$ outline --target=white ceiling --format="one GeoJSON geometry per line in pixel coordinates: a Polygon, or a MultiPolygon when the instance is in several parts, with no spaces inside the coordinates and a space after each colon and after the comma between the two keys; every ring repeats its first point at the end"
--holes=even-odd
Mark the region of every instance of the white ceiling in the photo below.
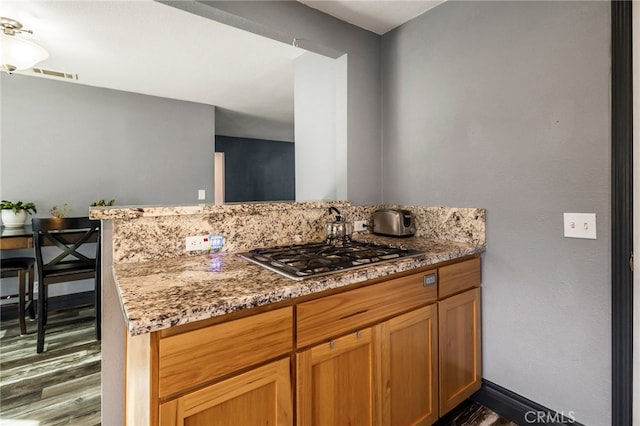
{"type": "Polygon", "coordinates": [[[298,1],[318,10],[322,11],[339,19],[381,35],[410,20],[444,2],[446,0],[344,0],[340,1],[326,0],[298,0],[298,1]]]}
{"type": "MultiPolygon", "coordinates": [[[[0,15],[21,21],[24,27],[33,31],[33,35],[20,35],[43,46],[49,53],[49,58],[37,67],[78,75],[76,83],[208,104],[281,123],[293,123],[293,59],[303,54],[304,50],[241,30],[150,0],[120,1],[77,0],[73,1],[3,0],[0,15]]],[[[381,34],[439,4],[444,0],[384,1],[327,1],[299,0],[306,4],[343,20],[381,34]]],[[[31,69],[21,74],[35,75],[31,69]]]]}
{"type": "MultiPolygon", "coordinates": [[[[23,35],[43,46],[49,53],[49,58],[37,65],[38,67],[78,75],[77,83],[220,106],[224,108],[281,122],[293,122],[293,59],[306,52],[301,49],[244,31],[150,0],[124,1],[3,1],[0,15],[19,20],[27,28],[33,30],[33,36],[23,35]]],[[[31,69],[21,74],[35,75],[31,69]]]]}

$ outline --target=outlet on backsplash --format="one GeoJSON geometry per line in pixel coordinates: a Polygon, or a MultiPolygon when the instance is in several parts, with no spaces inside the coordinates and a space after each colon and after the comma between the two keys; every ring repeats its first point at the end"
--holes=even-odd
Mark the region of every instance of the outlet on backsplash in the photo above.
{"type": "Polygon", "coordinates": [[[186,237],[186,251],[206,251],[210,250],[210,240],[208,235],[201,236],[190,236],[186,237]]]}
{"type": "Polygon", "coordinates": [[[360,232],[367,231],[368,229],[368,221],[364,220],[357,220],[355,221],[354,222],[353,231],[356,232],[360,232]]]}

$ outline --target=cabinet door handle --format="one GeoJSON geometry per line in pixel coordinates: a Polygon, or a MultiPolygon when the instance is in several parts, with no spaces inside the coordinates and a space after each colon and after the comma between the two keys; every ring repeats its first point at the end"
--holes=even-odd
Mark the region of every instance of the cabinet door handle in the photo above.
{"type": "Polygon", "coordinates": [[[335,347],[335,343],[332,339],[331,341],[330,339],[329,344],[330,349],[334,349],[335,347]]]}
{"type": "Polygon", "coordinates": [[[357,330],[359,331],[356,331],[356,338],[359,339],[361,338],[361,331],[357,330]]]}

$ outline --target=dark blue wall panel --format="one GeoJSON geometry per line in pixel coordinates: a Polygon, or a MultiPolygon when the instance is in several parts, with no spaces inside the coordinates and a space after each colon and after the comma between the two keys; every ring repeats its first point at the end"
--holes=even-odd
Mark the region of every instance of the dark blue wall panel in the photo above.
{"type": "Polygon", "coordinates": [[[284,201],[295,200],[295,185],[294,144],[289,142],[234,137],[215,135],[215,152],[225,152],[225,202],[268,201],[284,201]]]}

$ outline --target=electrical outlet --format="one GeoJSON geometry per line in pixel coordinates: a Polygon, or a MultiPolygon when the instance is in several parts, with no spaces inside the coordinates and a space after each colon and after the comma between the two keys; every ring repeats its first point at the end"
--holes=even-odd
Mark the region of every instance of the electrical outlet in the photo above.
{"type": "Polygon", "coordinates": [[[203,236],[192,236],[186,237],[186,251],[208,251],[210,248],[210,240],[208,235],[203,236]]]}
{"type": "Polygon", "coordinates": [[[205,190],[204,189],[200,189],[199,191],[198,189],[198,200],[205,200],[206,198],[205,194],[205,190]]]}
{"type": "Polygon", "coordinates": [[[596,239],[596,213],[564,213],[564,237],[574,238],[596,239]]]}
{"type": "Polygon", "coordinates": [[[368,221],[364,220],[359,220],[361,221],[354,221],[353,231],[356,232],[368,231],[368,221]]]}

